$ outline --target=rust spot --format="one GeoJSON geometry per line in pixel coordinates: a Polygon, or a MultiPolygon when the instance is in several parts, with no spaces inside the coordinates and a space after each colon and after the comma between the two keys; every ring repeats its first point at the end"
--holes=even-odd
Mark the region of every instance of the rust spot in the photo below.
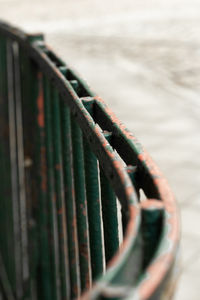
{"type": "Polygon", "coordinates": [[[37,119],[39,127],[43,128],[44,126],[44,98],[42,84],[42,73],[40,72],[38,73],[39,85],[39,93],[37,98],[37,102],[38,114],[37,119]]]}
{"type": "Polygon", "coordinates": [[[57,211],[59,213],[57,214],[61,214],[59,215],[63,214],[63,207],[62,207],[57,211]]]}
{"type": "Polygon", "coordinates": [[[71,190],[72,197],[74,200],[75,196],[75,191],[73,187],[71,190]]]}
{"type": "Polygon", "coordinates": [[[88,290],[89,290],[91,286],[90,273],[91,272],[87,272],[85,275],[85,279],[86,277],[85,282],[85,289],[88,290]]]}
{"type": "Polygon", "coordinates": [[[73,229],[74,228],[76,227],[76,218],[77,217],[73,216],[72,225],[73,229]]]}
{"type": "Polygon", "coordinates": [[[46,149],[43,145],[40,150],[41,162],[40,174],[41,178],[41,188],[43,192],[46,192],[47,188],[47,184],[46,167],[46,149]]]}
{"type": "Polygon", "coordinates": [[[85,205],[81,204],[80,205],[80,206],[83,216],[86,216],[87,214],[86,208],[85,205]]]}
{"type": "Polygon", "coordinates": [[[81,256],[83,256],[87,261],[88,259],[88,245],[85,243],[84,243],[80,244],[79,248],[80,246],[80,250],[81,256]]]}
{"type": "Polygon", "coordinates": [[[55,167],[55,168],[58,172],[61,168],[61,165],[60,164],[56,164],[55,167]]]}
{"type": "Polygon", "coordinates": [[[88,239],[88,231],[86,229],[84,232],[84,238],[87,239],[88,239]]]}
{"type": "Polygon", "coordinates": [[[72,291],[73,289],[73,294],[76,295],[78,295],[78,288],[76,284],[74,285],[72,291]]]}

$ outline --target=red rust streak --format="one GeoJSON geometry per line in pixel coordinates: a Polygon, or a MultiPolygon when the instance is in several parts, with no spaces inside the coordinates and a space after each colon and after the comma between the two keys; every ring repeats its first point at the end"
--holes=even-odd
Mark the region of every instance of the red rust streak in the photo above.
{"type": "Polygon", "coordinates": [[[47,188],[47,184],[46,169],[46,149],[43,145],[40,150],[41,164],[41,173],[40,171],[41,179],[41,188],[43,192],[46,192],[47,188]]]}
{"type": "Polygon", "coordinates": [[[42,73],[40,72],[38,73],[39,85],[39,92],[37,100],[38,116],[37,115],[38,124],[40,128],[44,128],[45,123],[44,118],[44,98],[42,84],[42,73]]]}

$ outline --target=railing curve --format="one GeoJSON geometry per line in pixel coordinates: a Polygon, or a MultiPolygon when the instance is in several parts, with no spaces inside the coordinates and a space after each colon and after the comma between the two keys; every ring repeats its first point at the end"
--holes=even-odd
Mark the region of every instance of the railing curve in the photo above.
{"type": "Polygon", "coordinates": [[[179,221],[176,204],[174,197],[165,179],[153,161],[134,136],[115,116],[101,98],[97,96],[77,74],[70,68],[46,45],[42,34],[29,35],[5,23],[0,23],[0,119],[0,152],[1,187],[0,196],[3,217],[0,226],[1,234],[0,259],[1,270],[0,275],[3,299],[70,299],[74,298],[89,299],[170,299],[174,289],[173,278],[179,243],[179,221]],[[145,193],[146,199],[140,199],[141,190],[145,193]]]}

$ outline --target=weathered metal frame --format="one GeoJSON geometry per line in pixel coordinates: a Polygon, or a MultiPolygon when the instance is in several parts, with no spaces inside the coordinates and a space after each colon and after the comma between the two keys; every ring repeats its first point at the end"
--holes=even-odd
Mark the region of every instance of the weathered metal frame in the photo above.
{"type": "Polygon", "coordinates": [[[133,134],[129,132],[102,100],[63,62],[55,55],[49,47],[45,44],[41,35],[28,35],[21,31],[4,23],[0,23],[0,34],[18,43],[24,50],[32,60],[36,62],[40,69],[54,84],[62,97],[67,104],[75,119],[83,132],[87,138],[88,143],[98,159],[116,194],[121,203],[123,209],[126,214],[126,221],[127,225],[124,239],[121,246],[115,255],[110,261],[107,268],[106,273],[93,283],[93,287],[81,296],[82,299],[91,299],[102,296],[110,298],[115,297],[122,299],[159,299],[162,286],[167,279],[169,274],[173,268],[177,256],[179,241],[179,221],[175,199],[165,179],[146,151],[141,146],[133,134]],[[164,220],[162,236],[157,250],[154,254],[153,259],[138,282],[132,287],[117,287],[111,283],[128,259],[137,243],[137,239],[141,224],[142,211],[150,211],[154,209],[160,209],[164,211],[164,220]],[[130,169],[130,165],[137,168],[133,175],[140,184],[139,188],[143,188],[148,200],[143,203],[138,201],[138,189],[136,189],[129,175],[128,169],[124,167],[124,162],[130,169]],[[83,95],[77,93],[72,84],[64,75],[65,71],[70,73],[75,81],[76,79],[83,88],[83,95]],[[111,139],[106,138],[107,131],[111,135],[111,139]],[[92,106],[88,109],[88,102],[92,106]]]}

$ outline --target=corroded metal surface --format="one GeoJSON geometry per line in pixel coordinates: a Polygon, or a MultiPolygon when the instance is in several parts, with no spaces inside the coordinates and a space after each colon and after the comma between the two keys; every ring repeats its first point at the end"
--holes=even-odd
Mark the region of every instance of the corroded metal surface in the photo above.
{"type": "MultiPolygon", "coordinates": [[[[95,94],[63,61],[58,58],[44,42],[42,35],[28,35],[1,22],[0,27],[0,57],[8,60],[10,55],[17,59],[22,69],[13,71],[15,76],[7,76],[8,86],[18,85],[18,89],[12,88],[1,99],[0,105],[6,108],[7,95],[14,95],[13,101],[18,101],[22,107],[19,113],[18,102],[13,103],[17,109],[13,113],[14,119],[22,114],[23,124],[22,128],[15,122],[15,130],[24,134],[24,153],[17,147],[17,153],[20,158],[16,159],[15,174],[10,183],[16,192],[15,196],[19,205],[26,200],[26,205],[17,213],[10,198],[11,209],[19,220],[14,231],[8,231],[14,243],[14,249],[19,257],[9,267],[3,244],[0,249],[7,274],[6,286],[1,282],[2,288],[6,298],[6,291],[11,289],[16,299],[27,296],[33,299],[72,299],[76,298],[87,299],[170,299],[174,285],[172,281],[179,244],[179,221],[175,199],[165,179],[153,161],[137,140],[117,118],[100,97],[95,94]],[[23,162],[23,155],[28,157],[30,172],[24,171],[23,162]],[[26,276],[18,276],[18,270],[25,268],[29,256],[26,276]],[[25,238],[28,234],[29,253],[24,257],[26,242],[25,238]],[[13,47],[5,53],[5,42],[13,47]],[[13,45],[18,46],[20,58],[13,45]],[[28,226],[23,222],[28,215],[28,226]],[[13,266],[14,280],[10,271],[13,266]],[[140,197],[142,190],[146,199],[140,197]],[[30,78],[24,79],[27,71],[30,78]],[[30,124],[27,119],[27,112],[31,120],[30,124]],[[22,93],[20,93],[19,82],[21,82],[22,93]],[[34,236],[36,241],[30,241],[34,236]],[[32,106],[30,110],[28,103],[32,106]]],[[[4,150],[5,136],[1,135],[0,155],[4,150]]],[[[0,128],[6,128],[12,125],[4,118],[0,128]]],[[[22,144],[22,135],[16,135],[16,145],[22,144]]],[[[6,158],[8,162],[12,159],[7,152],[6,158]]],[[[10,68],[16,65],[10,59],[10,68]]],[[[1,200],[3,208],[6,200],[1,200]]],[[[1,59],[1,69],[3,72],[3,64],[1,59]]],[[[1,231],[4,225],[2,221],[1,231]]]]}

